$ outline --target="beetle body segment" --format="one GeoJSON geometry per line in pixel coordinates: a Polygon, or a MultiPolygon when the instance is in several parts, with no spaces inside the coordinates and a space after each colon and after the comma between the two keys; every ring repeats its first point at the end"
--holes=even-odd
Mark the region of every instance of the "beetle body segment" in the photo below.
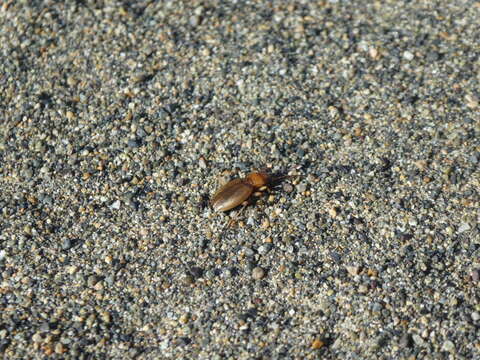
{"type": "Polygon", "coordinates": [[[256,187],[252,184],[244,179],[234,179],[223,186],[218,190],[216,194],[212,197],[211,204],[215,212],[222,212],[227,211],[236,207],[241,204],[251,196],[256,187]]]}
{"type": "Polygon", "coordinates": [[[255,173],[250,173],[245,179],[245,181],[252,185],[255,189],[258,189],[262,187],[267,185],[270,181],[270,177],[268,174],[261,172],[253,172],[255,173]]]}

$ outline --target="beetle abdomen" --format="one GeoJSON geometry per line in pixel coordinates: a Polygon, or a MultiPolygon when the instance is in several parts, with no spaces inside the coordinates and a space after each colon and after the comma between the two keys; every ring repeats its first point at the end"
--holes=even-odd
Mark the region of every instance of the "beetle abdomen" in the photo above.
{"type": "Polygon", "coordinates": [[[227,211],[234,208],[242,203],[249,198],[253,191],[254,187],[248,183],[241,179],[236,179],[229,182],[219,189],[217,193],[212,197],[211,204],[214,210],[215,211],[220,212],[227,211]]]}

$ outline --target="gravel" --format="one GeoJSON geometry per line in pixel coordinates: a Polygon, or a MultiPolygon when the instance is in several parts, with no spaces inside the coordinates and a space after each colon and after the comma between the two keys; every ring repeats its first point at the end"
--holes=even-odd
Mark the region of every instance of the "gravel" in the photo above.
{"type": "Polygon", "coordinates": [[[7,1],[0,3],[0,351],[3,358],[128,359],[398,359],[479,359],[478,329],[480,318],[480,170],[480,52],[479,3],[475,1],[385,1],[231,1],[60,2],[7,1]],[[210,197],[222,182],[262,169],[278,175],[300,175],[284,178],[267,195],[256,198],[242,213],[215,214],[208,205],[210,197]]]}

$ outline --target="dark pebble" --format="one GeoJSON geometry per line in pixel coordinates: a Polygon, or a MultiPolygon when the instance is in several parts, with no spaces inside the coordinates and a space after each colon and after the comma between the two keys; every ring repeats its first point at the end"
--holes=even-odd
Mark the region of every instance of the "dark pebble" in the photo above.
{"type": "Polygon", "coordinates": [[[11,342],[7,339],[3,339],[1,340],[0,341],[0,353],[6,352],[5,351],[10,343],[11,342]]]}
{"type": "Polygon", "coordinates": [[[190,338],[186,337],[181,337],[179,340],[179,345],[188,345],[193,341],[190,338]]]}
{"type": "Polygon", "coordinates": [[[62,245],[62,249],[64,250],[68,250],[72,247],[74,243],[71,239],[67,238],[66,237],[63,241],[62,245]]]}
{"type": "Polygon", "coordinates": [[[406,333],[400,338],[399,343],[399,347],[402,348],[411,348],[413,345],[413,341],[411,335],[407,333],[406,333]]]}
{"type": "Polygon", "coordinates": [[[199,267],[193,266],[190,270],[191,275],[196,279],[201,278],[203,274],[203,269],[199,267]]]}
{"type": "Polygon", "coordinates": [[[128,141],[128,146],[132,148],[138,148],[140,145],[139,141],[138,141],[135,139],[131,139],[129,140],[128,141]]]}

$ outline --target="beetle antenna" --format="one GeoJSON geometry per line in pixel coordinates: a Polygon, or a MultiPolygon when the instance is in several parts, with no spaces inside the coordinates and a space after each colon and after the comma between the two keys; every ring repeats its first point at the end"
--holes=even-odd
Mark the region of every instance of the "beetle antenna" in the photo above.
{"type": "MultiPolygon", "coordinates": [[[[271,181],[275,182],[280,180],[285,179],[297,177],[301,177],[303,176],[299,174],[291,175],[284,175],[274,176],[272,173],[272,177],[271,181]]],[[[287,171],[287,174],[292,171],[298,170],[298,169],[302,167],[298,165],[291,168],[287,171]]]]}
{"type": "Polygon", "coordinates": [[[281,176],[273,177],[271,180],[272,183],[276,183],[284,179],[294,178],[298,177],[302,177],[302,175],[283,175],[281,176]]]}

